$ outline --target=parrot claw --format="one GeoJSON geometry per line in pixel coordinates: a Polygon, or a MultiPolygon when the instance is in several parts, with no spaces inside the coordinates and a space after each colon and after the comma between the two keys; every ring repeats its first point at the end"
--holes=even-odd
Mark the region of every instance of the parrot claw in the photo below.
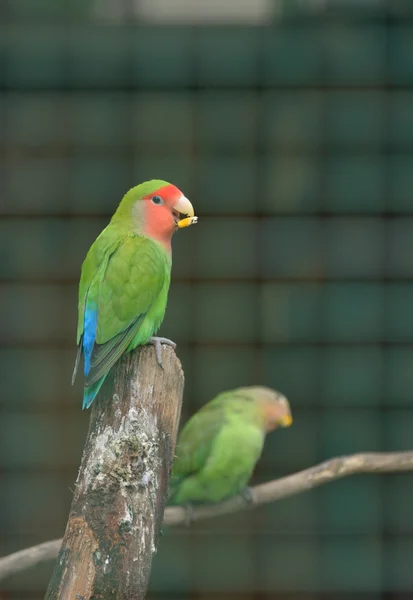
{"type": "Polygon", "coordinates": [[[254,505],[255,502],[253,496],[251,488],[247,486],[240,491],[239,494],[246,504],[250,505],[254,505]]]}
{"type": "Polygon", "coordinates": [[[168,338],[152,336],[147,343],[154,345],[156,358],[159,366],[163,369],[162,358],[162,347],[161,349],[162,344],[171,346],[174,350],[176,347],[176,343],[169,339],[168,338]]]}

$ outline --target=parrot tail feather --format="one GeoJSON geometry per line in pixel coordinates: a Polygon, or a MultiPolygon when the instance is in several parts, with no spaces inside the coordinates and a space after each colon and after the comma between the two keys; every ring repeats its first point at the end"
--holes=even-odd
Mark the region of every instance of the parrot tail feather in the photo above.
{"type": "Polygon", "coordinates": [[[88,409],[92,404],[102,385],[107,375],[105,375],[95,382],[90,386],[85,386],[84,391],[82,409],[88,409]]]}
{"type": "Polygon", "coordinates": [[[82,342],[80,342],[78,348],[74,369],[72,376],[72,380],[71,382],[73,386],[75,381],[79,365],[81,356],[82,354],[82,342]]]}

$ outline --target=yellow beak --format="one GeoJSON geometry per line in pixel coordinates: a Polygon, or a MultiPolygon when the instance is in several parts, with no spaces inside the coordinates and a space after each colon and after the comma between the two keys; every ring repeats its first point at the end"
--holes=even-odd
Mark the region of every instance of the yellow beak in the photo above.
{"type": "Polygon", "coordinates": [[[292,424],[293,420],[292,415],[290,414],[286,414],[281,418],[280,423],[282,427],[288,427],[292,424]]]}

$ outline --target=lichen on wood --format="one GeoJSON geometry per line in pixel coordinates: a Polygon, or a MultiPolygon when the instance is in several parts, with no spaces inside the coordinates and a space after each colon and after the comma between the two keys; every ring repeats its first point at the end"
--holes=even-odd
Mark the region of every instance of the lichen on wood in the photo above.
{"type": "Polygon", "coordinates": [[[157,364],[153,348],[145,347],[123,357],[113,369],[92,407],[90,423],[64,540],[46,596],[46,600],[59,599],[143,599],[146,592],[153,554],[156,548],[166,500],[182,401],[184,378],[180,364],[172,348],[163,346],[163,369],[157,364]]]}

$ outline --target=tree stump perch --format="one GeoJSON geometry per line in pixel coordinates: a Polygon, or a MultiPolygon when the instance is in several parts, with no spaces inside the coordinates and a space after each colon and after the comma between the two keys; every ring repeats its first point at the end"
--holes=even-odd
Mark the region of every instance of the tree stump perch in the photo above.
{"type": "Polygon", "coordinates": [[[153,347],[145,346],[122,357],[114,367],[92,406],[90,422],[64,539],[46,595],[46,600],[108,600],[112,598],[127,600],[141,600],[145,597],[151,568],[152,556],[156,548],[168,492],[170,474],[179,422],[184,383],[182,367],[172,348],[162,346],[163,369],[157,364],[153,347]]]}

